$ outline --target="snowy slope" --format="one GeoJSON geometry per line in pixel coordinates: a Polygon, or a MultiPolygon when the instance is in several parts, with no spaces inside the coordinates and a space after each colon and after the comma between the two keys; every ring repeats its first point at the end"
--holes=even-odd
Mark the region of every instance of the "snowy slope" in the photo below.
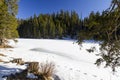
{"type": "MultiPolygon", "coordinates": [[[[73,43],[76,41],[72,40],[61,40],[43,39],[19,39],[19,42],[16,44],[11,41],[11,43],[9,43],[15,47],[16,48],[10,49],[2,49],[1,48],[0,53],[3,53],[8,56],[6,57],[1,57],[0,59],[3,59],[4,61],[8,61],[14,57],[15,58],[21,58],[25,61],[37,61],[41,63],[42,62],[47,62],[45,61],[51,62],[51,61],[55,63],[56,65],[56,74],[58,74],[60,76],[61,80],[120,80],[120,70],[119,68],[117,73],[113,75],[110,69],[106,69],[101,66],[102,67],[96,67],[98,66],[94,65],[95,60],[99,57],[94,55],[99,52],[99,46],[96,42],[96,44],[92,43],[84,43],[82,48],[80,50],[80,46],[76,43],[73,43]],[[93,46],[96,46],[97,48],[95,52],[93,53],[89,53],[85,50],[91,47],[93,46]]],[[[6,63],[0,63],[0,77],[3,75],[10,74],[12,71],[12,73],[20,71],[18,70],[20,69],[25,69],[25,65],[21,66],[14,64],[10,63],[4,64],[6,63]]],[[[0,80],[2,80],[1,77],[0,80]]]]}

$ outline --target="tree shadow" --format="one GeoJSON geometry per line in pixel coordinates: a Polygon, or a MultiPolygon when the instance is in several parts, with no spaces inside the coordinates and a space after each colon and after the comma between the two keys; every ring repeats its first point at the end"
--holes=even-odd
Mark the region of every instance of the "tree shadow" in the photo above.
{"type": "Polygon", "coordinates": [[[22,69],[16,68],[10,68],[3,66],[0,65],[0,80],[2,80],[3,75],[4,76],[7,76],[11,74],[14,74],[18,72],[22,71],[22,69]]]}

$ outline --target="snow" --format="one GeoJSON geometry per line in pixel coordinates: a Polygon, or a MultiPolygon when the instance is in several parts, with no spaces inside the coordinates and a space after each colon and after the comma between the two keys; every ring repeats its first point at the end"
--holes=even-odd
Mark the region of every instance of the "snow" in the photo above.
{"type": "Polygon", "coordinates": [[[32,73],[28,73],[27,76],[27,78],[30,78],[33,79],[38,77],[36,76],[32,73]]]}
{"type": "Polygon", "coordinates": [[[7,64],[3,63],[0,63],[0,80],[6,80],[1,78],[4,76],[6,76],[11,74],[15,74],[16,72],[20,72],[22,68],[23,69],[26,69],[26,67],[27,66],[23,65],[22,66],[11,63],[5,63],[7,64]]]}
{"type": "MultiPolygon", "coordinates": [[[[37,61],[41,63],[48,61],[49,62],[54,62],[56,66],[56,73],[61,79],[62,80],[120,80],[120,69],[118,69],[116,73],[113,75],[110,68],[105,68],[102,66],[98,67],[95,65],[94,64],[97,58],[99,58],[99,56],[94,55],[99,53],[99,44],[97,43],[93,43],[87,42],[83,43],[82,47],[81,47],[73,40],[65,39],[67,40],[49,39],[18,39],[18,43],[17,44],[12,41],[10,41],[10,44],[15,47],[12,49],[0,49],[0,53],[2,53],[5,55],[7,55],[7,57],[0,57],[1,60],[7,61],[11,60],[14,58],[21,58],[25,61],[37,61]],[[85,50],[90,48],[94,46],[96,47],[96,51],[93,53],[89,53],[85,50]]],[[[25,69],[26,67],[27,66],[23,65],[22,66],[10,63],[4,63],[0,62],[0,80],[5,80],[1,78],[3,75],[7,75],[11,73],[19,72],[21,69],[25,69]]],[[[31,76],[33,74],[30,74],[27,76],[31,76]]]]}

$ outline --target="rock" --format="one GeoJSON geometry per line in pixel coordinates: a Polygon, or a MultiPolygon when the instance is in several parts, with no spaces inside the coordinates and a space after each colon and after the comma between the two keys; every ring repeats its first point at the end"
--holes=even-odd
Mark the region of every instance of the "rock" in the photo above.
{"type": "Polygon", "coordinates": [[[22,58],[15,58],[17,59],[13,59],[13,60],[9,62],[16,63],[22,65],[24,64],[24,60],[23,62],[22,58]]]}
{"type": "Polygon", "coordinates": [[[58,75],[55,75],[53,76],[54,80],[61,80],[58,75]]]}

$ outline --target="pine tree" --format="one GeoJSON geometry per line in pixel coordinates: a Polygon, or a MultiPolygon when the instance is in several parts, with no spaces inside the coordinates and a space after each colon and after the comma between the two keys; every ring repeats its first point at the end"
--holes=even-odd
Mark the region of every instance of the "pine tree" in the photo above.
{"type": "Polygon", "coordinates": [[[100,66],[99,65],[103,62],[105,63],[105,67],[111,67],[114,72],[116,70],[114,69],[120,65],[119,59],[120,60],[120,32],[120,22],[119,24],[120,16],[120,0],[112,0],[111,6],[100,15],[97,11],[97,13],[91,12],[91,13],[88,18],[86,18],[84,22],[85,26],[84,24],[84,29],[79,33],[81,33],[79,39],[79,43],[83,42],[85,40],[90,40],[92,39],[96,41],[101,41],[100,46],[100,54],[98,54],[102,57],[98,59],[97,58],[96,65],[100,66]]]}
{"type": "Polygon", "coordinates": [[[58,26],[57,30],[58,28],[57,32],[58,30],[58,36],[61,40],[63,36],[62,37],[63,32],[63,28],[62,30],[61,26],[59,22],[57,28],[58,26]]]}
{"type": "Polygon", "coordinates": [[[16,30],[17,26],[17,21],[15,17],[15,16],[17,13],[17,8],[18,8],[17,4],[17,0],[1,0],[0,3],[0,45],[3,46],[4,46],[7,41],[6,40],[6,39],[11,38],[13,39],[14,38],[18,37],[18,34],[16,30]]]}
{"type": "Polygon", "coordinates": [[[78,14],[74,11],[73,15],[72,13],[72,18],[70,14],[71,12],[61,10],[61,11],[56,13],[55,15],[55,13],[51,14],[40,14],[38,17],[35,15],[32,17],[25,20],[23,20],[23,21],[19,26],[18,31],[20,35],[20,37],[29,38],[57,38],[55,37],[59,36],[63,37],[70,36],[72,35],[73,37],[77,35],[78,32],[79,34],[80,27],[79,29],[80,25],[80,20],[78,14]]]}
{"type": "Polygon", "coordinates": [[[53,21],[52,17],[50,17],[49,30],[49,34],[50,38],[55,38],[55,25],[53,21]]]}
{"type": "Polygon", "coordinates": [[[35,39],[36,38],[40,37],[39,28],[38,20],[36,14],[34,14],[34,17],[32,25],[33,23],[33,29],[34,33],[33,31],[34,34],[35,39]]]}

